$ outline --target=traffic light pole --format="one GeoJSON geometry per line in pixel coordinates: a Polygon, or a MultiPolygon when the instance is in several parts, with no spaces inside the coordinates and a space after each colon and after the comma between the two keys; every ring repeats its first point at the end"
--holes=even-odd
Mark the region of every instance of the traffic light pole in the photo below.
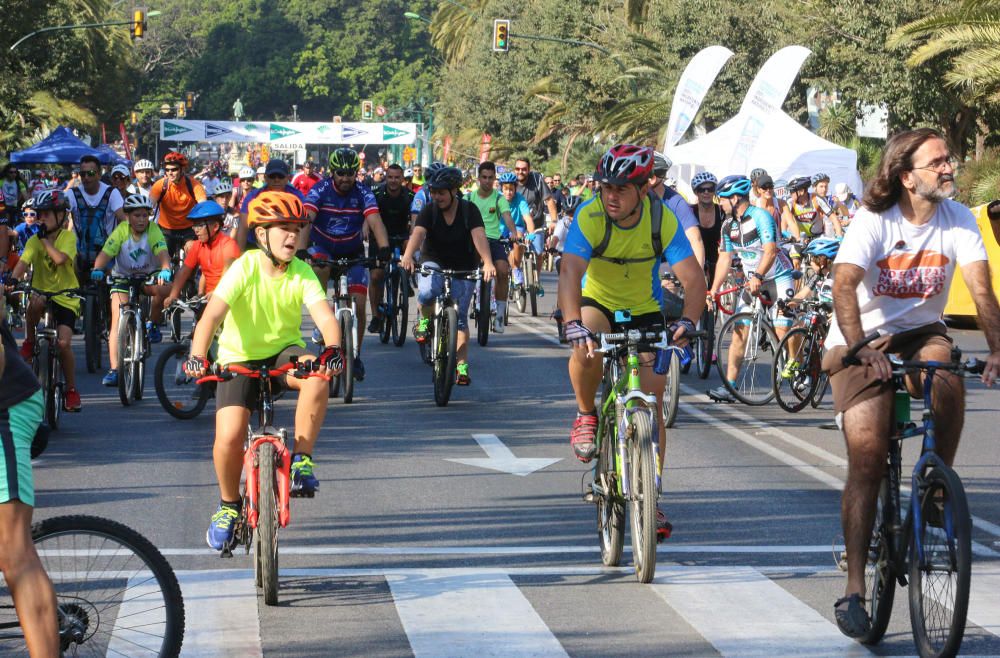
{"type": "MultiPolygon", "coordinates": [[[[135,25],[135,19],[130,20],[95,23],[63,25],[41,28],[30,33],[22,37],[9,47],[9,51],[14,51],[20,44],[34,36],[47,32],[86,29],[93,29],[110,26],[135,25]]],[[[146,14],[146,18],[159,15],[159,11],[146,14]]]]}
{"type": "MultiPolygon", "coordinates": [[[[608,56],[618,67],[623,75],[628,72],[622,63],[618,60],[614,58],[612,51],[597,44],[590,42],[572,39],[567,39],[538,35],[515,34],[511,32],[507,34],[510,39],[518,38],[530,40],[553,42],[586,47],[594,49],[608,56]]],[[[633,96],[638,98],[638,90],[636,82],[633,78],[629,80],[633,96]]]]}

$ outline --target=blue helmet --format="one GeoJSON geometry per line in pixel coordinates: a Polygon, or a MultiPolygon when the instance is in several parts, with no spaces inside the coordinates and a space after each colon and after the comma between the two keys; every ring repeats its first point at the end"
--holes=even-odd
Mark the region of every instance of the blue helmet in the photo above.
{"type": "Polygon", "coordinates": [[[200,202],[194,206],[188,215],[188,219],[193,222],[205,221],[213,219],[221,221],[224,217],[225,211],[221,205],[212,200],[209,200],[200,202]]]}
{"type": "Polygon", "coordinates": [[[735,196],[739,196],[748,197],[752,186],[750,179],[745,176],[739,175],[732,175],[724,178],[719,183],[717,187],[716,194],[721,198],[729,198],[735,196]]]}
{"type": "Polygon", "coordinates": [[[821,237],[813,240],[806,246],[805,253],[810,256],[824,256],[830,259],[836,258],[841,242],[839,239],[821,237]]]}
{"type": "Polygon", "coordinates": [[[505,172],[499,176],[497,180],[501,184],[515,184],[518,182],[516,174],[512,172],[505,172]]]}

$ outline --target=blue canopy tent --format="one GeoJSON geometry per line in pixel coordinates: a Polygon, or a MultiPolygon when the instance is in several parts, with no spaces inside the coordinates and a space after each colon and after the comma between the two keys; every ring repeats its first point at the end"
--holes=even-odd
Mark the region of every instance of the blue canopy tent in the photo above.
{"type": "Polygon", "coordinates": [[[67,164],[77,164],[83,155],[95,155],[104,165],[111,164],[111,157],[106,153],[88,146],[78,138],[67,128],[59,126],[41,141],[23,150],[12,152],[10,156],[10,162],[17,164],[40,164],[44,163],[67,164]]]}
{"type": "Polygon", "coordinates": [[[111,160],[106,164],[114,165],[121,164],[131,167],[131,162],[127,159],[119,154],[108,144],[101,144],[95,149],[107,155],[111,160]]]}

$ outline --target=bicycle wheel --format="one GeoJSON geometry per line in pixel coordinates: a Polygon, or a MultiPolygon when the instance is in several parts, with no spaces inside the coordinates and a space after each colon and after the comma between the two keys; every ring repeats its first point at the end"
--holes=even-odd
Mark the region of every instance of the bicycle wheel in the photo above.
{"type": "Polygon", "coordinates": [[[343,370],[338,378],[339,386],[338,394],[342,397],[345,404],[351,403],[353,399],[354,379],[354,338],[353,333],[354,317],[346,313],[341,316],[341,330],[342,334],[341,345],[344,362],[343,370]]]}
{"type": "MultiPolygon", "coordinates": [[[[603,491],[596,496],[598,534],[602,560],[604,566],[619,566],[624,545],[625,513],[624,504],[617,491],[618,481],[615,463],[616,422],[614,418],[604,419],[603,431],[599,437],[599,450],[594,472],[603,491]]],[[[603,389],[599,408],[603,408],[603,402],[610,393],[610,386],[606,384],[603,389]]]]}
{"type": "Polygon", "coordinates": [[[653,416],[644,409],[631,415],[631,424],[634,432],[628,443],[629,476],[632,489],[630,504],[630,529],[634,564],[637,580],[643,584],[651,581],[655,572],[657,533],[656,523],[657,501],[655,462],[653,450],[653,416]]]}
{"type": "MultiPolygon", "coordinates": [[[[89,516],[59,516],[32,525],[32,539],[56,593],[61,655],[111,655],[175,657],[179,655],[183,639],[185,622],[182,594],[175,575],[169,564],[150,542],[132,529],[111,520],[89,516]]],[[[0,643],[0,652],[5,656],[28,656],[21,637],[15,643],[9,634],[0,643]]],[[[0,609],[14,611],[6,586],[0,588],[0,609]]]]}
{"type": "Polygon", "coordinates": [[[527,302],[524,284],[512,284],[510,295],[517,308],[520,313],[525,313],[527,306],[527,302]]]}
{"type": "Polygon", "coordinates": [[[96,296],[88,293],[85,297],[83,310],[84,316],[84,335],[86,368],[88,373],[95,373],[100,367],[101,355],[100,328],[98,324],[98,300],[96,296]]]}
{"type": "Polygon", "coordinates": [[[410,289],[408,276],[397,270],[396,275],[398,282],[396,289],[396,298],[393,311],[393,341],[396,346],[400,347],[405,343],[406,337],[406,329],[408,321],[408,313],[410,289]]]}
{"type": "Polygon", "coordinates": [[[526,257],[523,264],[525,281],[525,292],[529,299],[530,303],[531,317],[538,317],[537,306],[538,278],[535,267],[536,263],[535,259],[526,257]]]}
{"type": "Polygon", "coordinates": [[[393,306],[395,298],[394,286],[396,285],[391,272],[387,272],[384,278],[383,297],[381,306],[382,312],[382,316],[378,333],[380,342],[384,344],[388,343],[392,336],[392,324],[393,306]]]}
{"type": "Polygon", "coordinates": [[[491,314],[491,305],[490,301],[491,293],[491,285],[489,282],[480,280],[478,288],[478,307],[476,312],[477,334],[478,342],[480,346],[487,346],[489,337],[491,314]]]}
{"type": "Polygon", "coordinates": [[[439,406],[446,406],[449,400],[452,387],[454,383],[457,354],[457,311],[454,307],[450,306],[444,309],[444,313],[438,318],[434,336],[435,344],[434,371],[434,393],[435,403],[439,406]]]}
{"type": "Polygon", "coordinates": [[[265,605],[276,605],[278,601],[278,493],[276,481],[276,457],[273,443],[263,442],[258,448],[258,488],[259,513],[254,544],[255,557],[259,565],[260,582],[258,584],[263,591],[265,605]]]}
{"type": "Polygon", "coordinates": [[[143,400],[144,388],[145,362],[150,352],[150,345],[148,341],[148,335],[141,338],[139,332],[136,332],[136,342],[134,354],[136,354],[135,363],[135,401],[143,400]]]}
{"type": "Polygon", "coordinates": [[[673,427],[676,418],[679,405],[680,382],[681,374],[680,359],[678,355],[675,351],[671,350],[670,355],[670,363],[666,375],[665,385],[662,403],[662,411],[665,428],[673,427]]]}
{"type": "Polygon", "coordinates": [[[919,527],[913,523],[909,571],[909,601],[911,625],[920,656],[953,656],[958,653],[964,635],[969,594],[971,567],[971,521],[964,489],[958,475],[946,465],[939,464],[932,467],[924,478],[919,494],[921,521],[919,527]],[[922,556],[917,549],[918,541],[922,547],[922,556]]]}
{"type": "Polygon", "coordinates": [[[825,371],[821,370],[818,377],[819,383],[811,399],[810,403],[813,408],[818,408],[822,402],[825,396],[829,386],[829,374],[825,371]]]}
{"type": "Polygon", "coordinates": [[[137,331],[135,316],[130,313],[121,314],[118,332],[118,390],[121,402],[125,406],[129,406],[134,398],[135,372],[134,364],[135,358],[135,349],[137,331]]]}
{"type": "Polygon", "coordinates": [[[863,644],[877,644],[885,634],[891,616],[894,598],[896,581],[896,567],[893,554],[891,526],[894,515],[890,495],[890,487],[888,478],[883,478],[876,503],[876,512],[865,565],[865,579],[867,590],[866,610],[872,622],[870,631],[859,639],[863,644]]]}
{"type": "Polygon", "coordinates": [[[59,396],[56,385],[56,375],[54,368],[56,357],[52,353],[51,345],[48,339],[38,340],[37,353],[34,357],[33,365],[43,390],[44,406],[44,418],[52,430],[58,429],[58,424],[60,413],[59,396]]]}
{"type": "Polygon", "coordinates": [[[729,318],[723,326],[718,339],[718,356],[716,366],[721,379],[726,387],[739,401],[752,406],[759,406],[768,403],[774,396],[772,374],[778,342],[772,328],[759,317],[755,319],[752,313],[738,313],[729,318]],[[738,354],[731,355],[738,366],[735,383],[729,382],[726,371],[737,327],[744,338],[743,345],[738,354]]]}
{"type": "Polygon", "coordinates": [[[159,356],[154,368],[154,385],[157,397],[161,405],[167,413],[178,419],[189,420],[198,416],[206,405],[211,393],[210,385],[197,385],[194,379],[185,374],[183,367],[188,357],[189,345],[185,343],[177,343],[167,347],[159,356]]]}
{"type": "Polygon", "coordinates": [[[700,330],[705,331],[706,335],[696,339],[694,348],[697,372],[699,379],[707,379],[711,368],[713,352],[715,345],[715,312],[707,309],[702,314],[700,325],[700,330]]]}
{"type": "Polygon", "coordinates": [[[789,331],[779,343],[772,373],[773,390],[775,398],[780,406],[788,412],[798,412],[810,403],[818,385],[819,363],[821,356],[817,350],[817,344],[807,329],[799,327],[789,331]]]}

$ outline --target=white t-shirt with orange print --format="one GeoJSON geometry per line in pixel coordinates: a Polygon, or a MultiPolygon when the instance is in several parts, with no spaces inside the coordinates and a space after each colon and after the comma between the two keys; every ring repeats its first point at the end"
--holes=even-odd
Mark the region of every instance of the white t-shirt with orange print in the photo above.
{"type": "MultiPolygon", "coordinates": [[[[863,208],[856,213],[834,263],[850,263],[862,268],[867,272],[857,291],[864,335],[877,331],[883,334],[893,334],[941,321],[956,265],[960,267],[975,261],[987,261],[987,253],[975,219],[970,210],[958,202],[945,200],[928,223],[918,226],[905,219],[897,205],[880,215],[863,208]]],[[[826,343],[827,347],[845,345],[845,341],[834,316],[826,343]]]]}

